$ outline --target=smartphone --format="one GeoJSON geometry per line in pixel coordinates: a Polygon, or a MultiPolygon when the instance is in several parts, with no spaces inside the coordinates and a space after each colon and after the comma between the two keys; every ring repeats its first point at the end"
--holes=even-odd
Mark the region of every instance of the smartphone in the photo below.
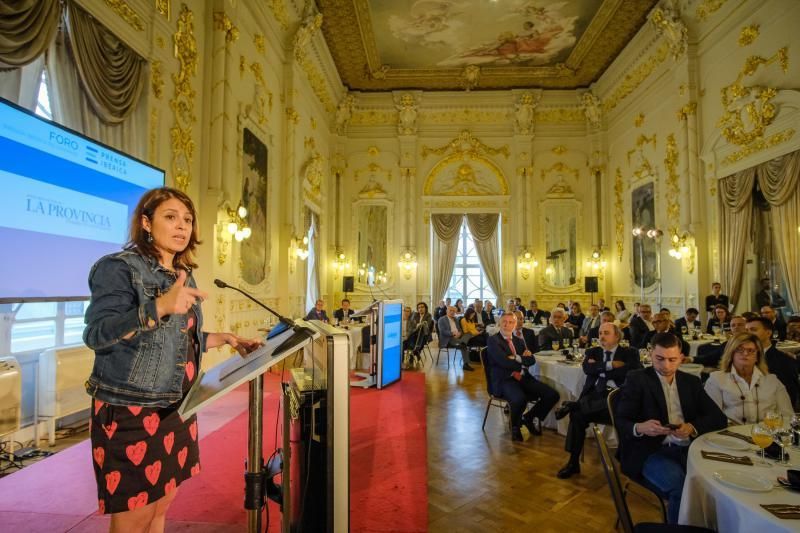
{"type": "Polygon", "coordinates": [[[669,423],[671,424],[667,424],[664,426],[672,430],[675,430],[681,427],[681,424],[675,424],[669,423]]]}

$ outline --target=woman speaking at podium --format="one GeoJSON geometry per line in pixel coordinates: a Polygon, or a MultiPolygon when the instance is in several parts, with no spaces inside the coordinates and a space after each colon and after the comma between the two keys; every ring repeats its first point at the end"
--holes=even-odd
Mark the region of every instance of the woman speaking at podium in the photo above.
{"type": "Polygon", "coordinates": [[[192,274],[194,249],[198,246],[196,213],[191,199],[181,191],[165,187],[148,191],[140,200],[132,217],[129,241],[123,251],[101,258],[92,268],[89,275],[91,298],[86,315],[85,344],[95,351],[94,367],[85,387],[93,398],[91,414],[91,439],[100,513],[111,513],[111,531],[163,531],[166,513],[180,483],[200,472],[197,420],[195,414],[183,421],[176,410],[197,376],[202,354],[208,349],[228,344],[244,355],[258,347],[262,341],[244,339],[230,333],[203,333],[201,302],[208,295],[197,288],[192,274]]]}

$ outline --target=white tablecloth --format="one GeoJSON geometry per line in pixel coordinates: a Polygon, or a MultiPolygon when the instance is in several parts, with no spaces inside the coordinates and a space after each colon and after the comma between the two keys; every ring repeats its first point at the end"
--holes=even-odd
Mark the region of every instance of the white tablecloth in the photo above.
{"type": "Polygon", "coordinates": [[[778,343],[777,346],[778,349],[784,352],[795,354],[798,354],[800,351],[800,343],[792,341],[784,341],[778,343]]]}
{"type": "MultiPolygon", "coordinates": [[[[706,434],[695,440],[690,447],[687,466],[687,472],[682,495],[679,524],[707,527],[725,533],[770,533],[800,531],[800,520],[782,520],[761,508],[759,504],[799,504],[800,500],[798,493],[780,487],[768,492],[751,492],[723,485],[713,477],[714,471],[727,470],[742,471],[754,476],[758,476],[775,482],[777,476],[786,476],[786,468],[769,461],[773,466],[765,467],[740,465],[704,459],[701,455],[702,450],[722,452],[737,455],[743,455],[749,452],[724,450],[705,442],[706,434]]],[[[731,429],[744,434],[749,434],[749,426],[741,426],[731,429]]],[[[795,449],[789,449],[793,462],[800,453],[795,449]]]]}
{"type": "Polygon", "coordinates": [[[699,346],[710,344],[715,341],[712,339],[699,339],[697,340],[691,340],[687,341],[690,346],[690,357],[694,357],[697,356],[699,346]]]}
{"type": "MultiPolygon", "coordinates": [[[[564,401],[574,401],[578,399],[586,380],[586,376],[580,364],[574,363],[566,364],[563,356],[557,352],[546,351],[535,354],[537,362],[533,369],[534,375],[544,383],[554,388],[560,395],[560,403],[564,401]]],[[[545,427],[556,428],[560,434],[566,435],[568,424],[568,418],[557,421],[552,411],[543,423],[545,427]]]]}

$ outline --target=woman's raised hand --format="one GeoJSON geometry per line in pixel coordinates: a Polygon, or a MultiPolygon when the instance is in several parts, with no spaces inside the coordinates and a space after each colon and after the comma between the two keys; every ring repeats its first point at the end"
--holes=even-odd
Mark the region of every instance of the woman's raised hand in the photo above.
{"type": "Polygon", "coordinates": [[[199,300],[201,301],[207,297],[207,293],[198,289],[185,286],[188,276],[186,270],[180,269],[176,280],[172,287],[165,293],[156,299],[156,305],[159,318],[167,315],[176,314],[186,314],[192,306],[199,300]]]}

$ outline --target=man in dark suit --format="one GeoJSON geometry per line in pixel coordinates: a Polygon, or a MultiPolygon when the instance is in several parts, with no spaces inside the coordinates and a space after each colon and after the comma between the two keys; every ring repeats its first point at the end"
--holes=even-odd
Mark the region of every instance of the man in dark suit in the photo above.
{"type": "Polygon", "coordinates": [[[341,308],[334,311],[334,319],[338,322],[345,322],[350,320],[350,316],[355,312],[350,308],[350,303],[349,299],[343,299],[341,302],[341,308]]]}
{"type": "Polygon", "coordinates": [[[653,338],[652,367],[628,373],[616,409],[616,427],[620,441],[619,455],[622,471],[633,479],[644,479],[657,488],[668,500],[668,523],[677,524],[689,445],[692,439],[702,434],[727,427],[726,416],[705,392],[698,378],[677,370],[683,360],[678,337],[670,333],[660,333],[653,338]]]}
{"type": "Polygon", "coordinates": [[[768,277],[761,280],[761,285],[762,289],[755,295],[756,302],[759,308],[766,306],[777,307],[782,307],[786,306],[786,301],[777,291],[773,290],[771,281],[768,277]]]}
{"type": "Polygon", "coordinates": [[[569,346],[573,336],[572,330],[564,326],[567,316],[566,311],[560,308],[556,308],[552,312],[550,319],[552,323],[540,331],[539,336],[539,346],[540,350],[549,350],[553,349],[553,343],[557,343],[557,349],[561,350],[569,346]]]}
{"type": "Polygon", "coordinates": [[[768,318],[756,317],[748,320],[746,328],[748,332],[758,337],[764,350],[766,362],[770,373],[775,374],[786,388],[793,406],[797,406],[800,394],[800,385],[798,381],[798,361],[791,356],[777,349],[772,341],[773,325],[768,318]]]}
{"type": "Polygon", "coordinates": [[[617,325],[607,321],[599,327],[599,347],[591,348],[586,351],[582,367],[587,378],[580,396],[577,402],[564,402],[555,415],[558,420],[569,414],[570,418],[565,444],[565,450],[571,454],[567,464],[558,472],[557,477],[565,479],[580,472],[580,458],[585,439],[586,429],[591,422],[606,424],[611,423],[606,400],[610,390],[622,386],[627,372],[641,367],[639,356],[636,350],[618,346],[623,334],[617,325]]]}
{"type": "Polygon", "coordinates": [[[460,321],[455,318],[456,310],[455,306],[448,306],[446,315],[439,318],[437,323],[438,333],[439,348],[447,348],[454,347],[458,349],[461,353],[463,365],[463,369],[467,371],[472,371],[475,369],[468,363],[467,352],[467,343],[470,336],[463,334],[460,321]]]}
{"type": "MultiPolygon", "coordinates": [[[[688,358],[687,362],[701,364],[707,368],[717,368],[726,347],[727,341],[720,344],[716,342],[709,344],[704,344],[698,347],[697,354],[693,357],[688,358]]],[[[746,321],[744,317],[740,315],[732,316],[730,323],[731,329],[731,335],[736,335],[737,333],[746,332],[746,321]]]]}
{"type": "Polygon", "coordinates": [[[683,328],[686,328],[686,332],[689,333],[696,328],[700,328],[701,324],[697,318],[699,315],[699,311],[695,308],[691,307],[686,309],[684,317],[678,318],[675,322],[675,329],[677,334],[683,334],[683,328]]]}
{"type": "Polygon", "coordinates": [[[776,332],[778,340],[785,341],[787,334],[787,326],[782,316],[777,313],[774,307],[767,305],[760,308],[760,316],[769,320],[773,325],[773,336],[776,332]]]}
{"type": "MultiPolygon", "coordinates": [[[[672,327],[672,324],[666,312],[659,312],[654,315],[652,319],[652,323],[655,329],[646,333],[642,342],[644,348],[652,344],[652,338],[659,333],[670,332],[675,333],[672,327]]],[[[681,346],[681,351],[685,358],[690,356],[690,344],[682,338],[679,333],[677,333],[681,346]]]]}
{"type": "Polygon", "coordinates": [[[712,294],[706,296],[705,301],[706,310],[709,315],[713,316],[715,307],[718,305],[722,305],[728,309],[729,307],[729,298],[727,295],[721,294],[721,284],[715,281],[712,285],[712,294]]]}
{"type": "Polygon", "coordinates": [[[322,299],[318,299],[315,304],[315,307],[311,309],[308,313],[304,318],[306,320],[318,320],[328,324],[329,319],[324,308],[324,302],[322,299]]]}
{"type": "Polygon", "coordinates": [[[534,353],[538,351],[538,340],[536,334],[532,329],[524,328],[524,314],[520,311],[516,311],[515,316],[517,320],[513,335],[516,338],[523,340],[526,349],[534,353]]]}
{"type": "Polygon", "coordinates": [[[493,392],[508,401],[510,410],[511,419],[512,441],[522,441],[521,424],[525,425],[532,434],[537,435],[541,434],[541,423],[560,398],[555,390],[533,377],[529,370],[536,362],[532,352],[526,349],[523,341],[513,336],[517,321],[513,313],[504,313],[499,320],[500,331],[488,338],[487,351],[493,392]],[[523,414],[527,402],[539,400],[532,409],[523,414]],[[538,418],[539,425],[534,425],[533,418],[538,418]]]}
{"type": "Polygon", "coordinates": [[[550,313],[548,311],[542,310],[538,308],[538,304],[536,300],[531,300],[529,303],[529,307],[526,312],[526,318],[527,318],[537,325],[541,325],[543,317],[545,320],[545,324],[550,317],[550,313]]]}
{"type": "Polygon", "coordinates": [[[645,337],[648,332],[654,329],[654,327],[651,322],[652,316],[652,310],[650,304],[640,304],[637,316],[634,316],[630,321],[629,325],[632,347],[639,349],[647,346],[644,342],[645,337]]]}

